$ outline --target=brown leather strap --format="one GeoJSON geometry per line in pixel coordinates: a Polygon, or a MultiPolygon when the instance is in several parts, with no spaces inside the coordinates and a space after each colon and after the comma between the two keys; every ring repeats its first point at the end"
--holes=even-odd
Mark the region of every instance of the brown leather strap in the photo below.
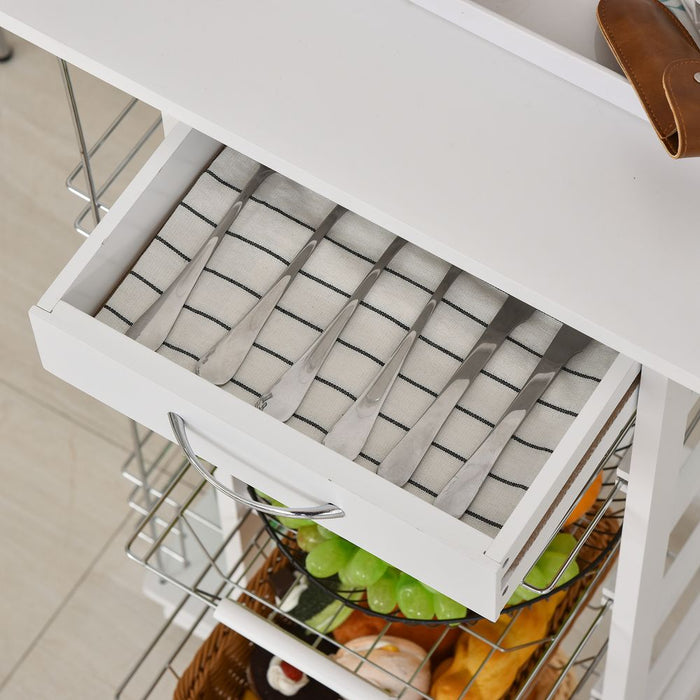
{"type": "Polygon", "coordinates": [[[676,127],[676,135],[671,135],[666,145],[670,153],[676,158],[696,156],[700,156],[700,56],[695,59],[681,59],[674,61],[667,66],[663,74],[663,87],[673,114],[676,127]]]}
{"type": "Polygon", "coordinates": [[[700,69],[700,50],[691,36],[675,15],[657,0],[600,0],[597,13],[601,31],[623,70],[635,89],[661,141],[674,158],[700,155],[700,83],[693,77],[700,69]]]}

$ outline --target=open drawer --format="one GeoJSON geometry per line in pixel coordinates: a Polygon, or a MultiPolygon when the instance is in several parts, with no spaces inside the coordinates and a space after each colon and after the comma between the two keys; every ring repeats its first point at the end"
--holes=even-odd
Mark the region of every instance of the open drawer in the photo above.
{"type": "Polygon", "coordinates": [[[180,415],[194,452],[218,467],[217,476],[230,475],[293,507],[333,504],[337,517],[323,521],[327,527],[486,617],[493,620],[556,531],[599,462],[635,409],[634,387],[640,366],[617,354],[552,450],[547,450],[540,468],[497,530],[457,519],[434,507],[429,498],[400,488],[323,446],[316,438],[264,414],[245,400],[214,385],[165,356],[155,353],[94,317],[178,205],[184,195],[222,147],[214,140],[182,125],[175,128],[30,314],[40,356],[46,369],[165,437],[173,438],[169,413],[180,415]]]}

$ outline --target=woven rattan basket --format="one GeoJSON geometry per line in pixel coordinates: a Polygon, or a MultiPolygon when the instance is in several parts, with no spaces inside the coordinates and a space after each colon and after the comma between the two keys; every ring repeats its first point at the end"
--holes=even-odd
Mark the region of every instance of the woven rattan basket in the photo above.
{"type": "MultiPolygon", "coordinates": [[[[218,624],[199,649],[178,682],[174,695],[174,700],[240,700],[248,686],[247,671],[252,644],[246,638],[222,624],[218,624]]],[[[264,600],[274,602],[274,591],[270,581],[273,574],[288,565],[287,559],[276,549],[253,577],[248,586],[250,591],[264,600]]],[[[244,594],[237,601],[258,614],[265,614],[265,606],[251,596],[244,594]]]]}
{"type": "MultiPolygon", "coordinates": [[[[174,700],[240,700],[248,687],[247,670],[252,645],[246,638],[223,625],[219,624],[200,648],[179,681],[174,696],[174,700]]],[[[290,564],[286,556],[276,549],[256,573],[249,585],[250,591],[264,600],[274,602],[274,593],[270,580],[270,576],[290,564]]],[[[583,594],[591,597],[593,590],[586,591],[588,578],[578,581],[566,590],[551,619],[549,634],[555,634],[583,594]]],[[[616,519],[603,519],[584,547],[598,548],[607,547],[611,537],[615,535],[621,523],[616,519]]],[[[488,700],[512,700],[530,674],[545,650],[541,647],[524,664],[511,688],[499,699],[494,698],[488,700]]],[[[265,614],[265,606],[250,596],[243,594],[237,601],[259,614],[265,614]]]]}

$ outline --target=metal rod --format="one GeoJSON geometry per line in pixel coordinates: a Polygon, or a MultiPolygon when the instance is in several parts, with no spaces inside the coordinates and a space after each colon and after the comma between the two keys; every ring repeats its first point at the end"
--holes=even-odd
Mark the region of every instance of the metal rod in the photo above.
{"type": "MultiPolygon", "coordinates": [[[[556,642],[564,637],[576,618],[579,612],[586,604],[587,599],[591,596],[584,594],[573,608],[562,624],[553,641],[536,664],[530,675],[521,687],[514,700],[521,700],[526,697],[535,678],[546,664],[554,651],[556,647],[556,642]]],[[[590,591],[595,590],[597,584],[600,579],[607,575],[610,562],[612,562],[616,554],[620,544],[619,539],[612,547],[605,561],[601,563],[600,567],[591,581],[588,588],[590,591]]]]}
{"type": "Polygon", "coordinates": [[[573,691],[572,698],[576,697],[576,696],[585,685],[591,676],[595,671],[598,665],[607,652],[608,642],[607,638],[597,653],[590,661],[589,665],[573,691]]]}
{"type": "MultiPolygon", "coordinates": [[[[96,191],[96,197],[99,199],[109,188],[128,165],[150,137],[160,125],[162,121],[159,116],[149,127],[137,141],[112,171],[101,186],[96,191]]],[[[67,188],[73,193],[89,202],[89,197],[70,184],[70,186],[67,180],[67,188]]],[[[101,210],[106,212],[110,209],[98,201],[98,205],[101,210]]],[[[82,163],[77,166],[78,171],[82,170],[82,163]]]]}
{"type": "Polygon", "coordinates": [[[528,584],[524,580],[522,583],[523,588],[542,595],[549,593],[556,588],[558,582],[570,564],[577,557],[579,552],[583,547],[605,514],[617,491],[621,488],[622,480],[618,479],[607,497],[586,528],[583,534],[578,540],[576,545],[570,554],[562,564],[554,577],[548,586],[542,588],[528,584]]]}
{"type": "MultiPolygon", "coordinates": [[[[142,491],[144,500],[149,513],[152,508],[154,502],[151,498],[150,489],[148,481],[149,475],[146,468],[142,448],[142,444],[139,437],[137,424],[134,420],[130,420],[130,426],[134,451],[134,456],[142,483],[142,491]]],[[[151,536],[154,541],[157,537],[157,524],[155,519],[149,519],[149,523],[151,536]]],[[[159,565],[162,565],[160,550],[157,555],[159,565]]],[[[181,554],[185,557],[184,546],[181,554]]]]}
{"type": "Polygon", "coordinates": [[[90,204],[95,224],[96,226],[100,221],[100,214],[92,170],[87,148],[83,129],[79,113],[75,94],[70,76],[68,65],[64,60],[59,58],[59,66],[67,97],[78,144],[83,165],[90,198],[90,204]]]}
{"type": "MultiPolygon", "coordinates": [[[[88,158],[92,158],[111,135],[127,115],[139,101],[135,98],[131,98],[126,105],[92,146],[88,149],[88,158]]],[[[81,160],[73,169],[66,179],[66,187],[72,193],[89,202],[89,195],[84,193],[75,186],[73,182],[83,168],[83,164],[81,160]]]]}
{"type": "Polygon", "coordinates": [[[598,613],[586,632],[571,655],[569,659],[562,669],[554,684],[547,695],[545,700],[552,700],[564,680],[564,679],[593,633],[600,624],[613,601],[608,600],[602,609],[598,613]]]}

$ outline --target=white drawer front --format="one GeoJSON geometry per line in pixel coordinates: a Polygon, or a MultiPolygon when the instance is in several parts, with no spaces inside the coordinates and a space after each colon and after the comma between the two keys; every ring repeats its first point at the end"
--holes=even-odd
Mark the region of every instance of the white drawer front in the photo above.
{"type": "MultiPolygon", "coordinates": [[[[181,126],[173,131],[106,218],[30,314],[43,363],[48,370],[166,437],[173,437],[167,414],[171,411],[183,417],[194,451],[226,472],[266,492],[290,506],[333,504],[344,511],[344,517],[327,521],[328,527],[489,618],[495,618],[513,589],[516,578],[530,567],[595,467],[593,458],[576,468],[637,376],[638,365],[619,355],[497,534],[486,532],[443,513],[427,502],[337,455],[312,438],[268,416],[236,396],[213,385],[168,358],[151,351],[93,318],[190,186],[220,148],[212,139],[181,126]]],[[[601,438],[598,450],[604,450],[614,431],[601,438]]]]}

